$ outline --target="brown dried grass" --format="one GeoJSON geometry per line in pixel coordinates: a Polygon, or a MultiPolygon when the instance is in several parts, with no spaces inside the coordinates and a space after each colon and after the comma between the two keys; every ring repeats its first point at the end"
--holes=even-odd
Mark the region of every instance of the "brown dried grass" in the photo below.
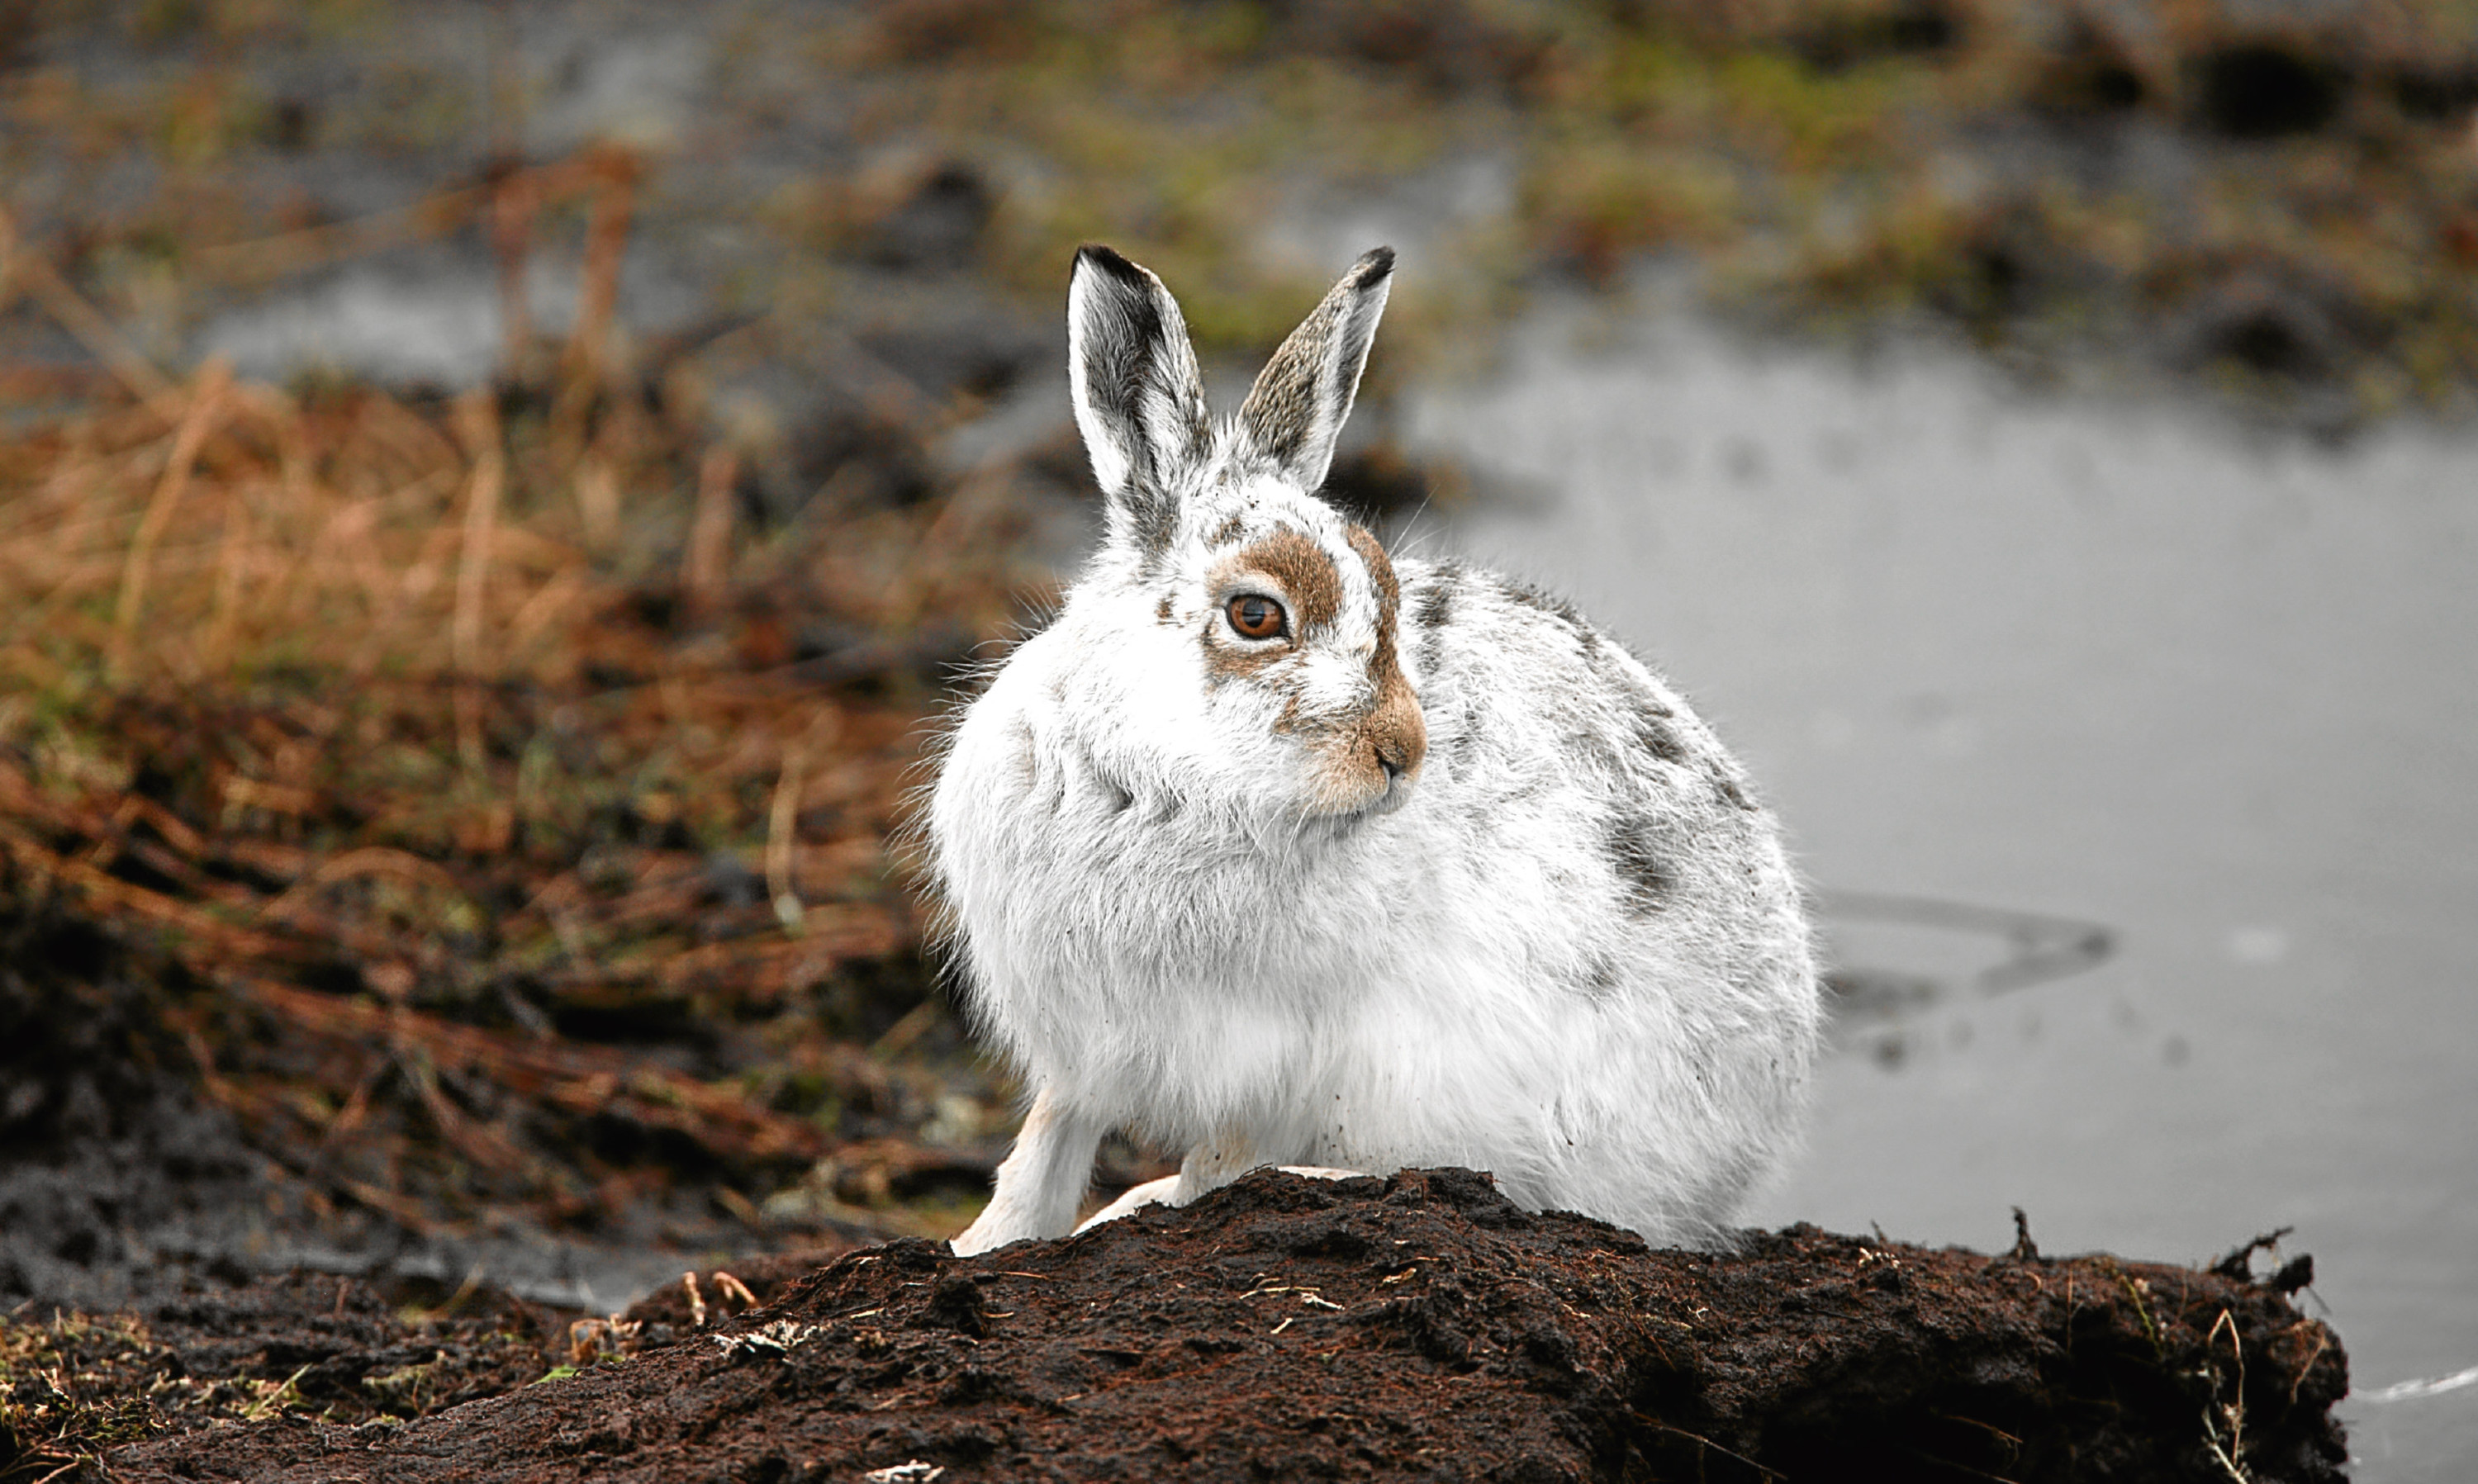
{"type": "MultiPolygon", "coordinates": [[[[580,1146],[578,1121],[615,1119],[703,1151],[723,1178],[766,1182],[838,1150],[911,1174],[941,1162],[884,1134],[901,1099],[885,1070],[833,1033],[873,1035],[924,993],[913,919],[887,844],[944,658],[1012,612],[990,489],[768,541],[733,527],[735,454],[650,413],[602,345],[610,286],[589,274],[581,331],[547,388],[424,405],[362,386],[309,393],[238,380],[216,364],[176,381],[144,365],[45,264],[8,254],[0,286],[32,287],[125,389],[0,448],[0,907],[65,909],[145,949],[205,994],[166,994],[164,1015],[190,1045],[196,1084],[327,1199],[356,1203],[412,1226],[452,1226],[511,1204],[554,1220],[611,1218],[645,1181],[580,1146]],[[686,1026],[655,1060],[563,1029],[564,1025],[686,1026]],[[754,1027],[769,1051],[756,1067],[694,1051],[735,1027],[754,1027]],[[853,1004],[854,982],[898,986],[893,1005],[853,1004]],[[803,655],[802,623],[855,637],[803,655]]],[[[598,277],[616,276],[625,196],[593,215],[598,277]]]]}

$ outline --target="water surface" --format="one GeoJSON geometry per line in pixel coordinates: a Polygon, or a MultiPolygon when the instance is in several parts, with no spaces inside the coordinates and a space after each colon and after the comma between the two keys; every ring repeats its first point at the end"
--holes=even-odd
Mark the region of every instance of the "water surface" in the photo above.
{"type": "Polygon", "coordinates": [[[1674,317],[1622,328],[1546,315],[1490,380],[1415,390],[1403,415],[1414,447],[1457,458],[1499,492],[1427,538],[1564,591],[1675,678],[1745,757],[1832,902],[1835,957],[1870,974],[1822,1074],[1808,1153],[1748,1215],[1994,1250],[2011,1242],[2010,1207],[2023,1207],[2042,1246],[2191,1262],[2285,1224],[2318,1266],[2308,1295],[2349,1344],[2358,1394],[2346,1407],[2363,1480],[2478,1478],[2478,1383],[2401,1394],[2478,1365],[2478,435],[2396,425],[2336,448],[2241,427],[2199,405],[2032,397],[1959,351],[1757,350],[1674,317]],[[1903,922],[1912,898],[2106,926],[2114,951],[2094,968],[2032,984],[1982,972],[2019,954],[1971,922],[1903,922]]]}

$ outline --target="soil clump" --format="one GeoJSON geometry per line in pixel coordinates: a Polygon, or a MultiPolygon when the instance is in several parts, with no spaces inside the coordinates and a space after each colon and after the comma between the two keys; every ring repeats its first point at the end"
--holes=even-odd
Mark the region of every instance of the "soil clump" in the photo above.
{"type": "MultiPolygon", "coordinates": [[[[846,1253],[753,1310],[693,1323],[686,1285],[624,1322],[643,1326],[606,1359],[397,1426],[370,1423],[368,1403],[179,1433],[121,1447],[104,1461],[122,1479],[734,1478],[766,1479],[1745,1478],[2338,1479],[2345,1453],[2328,1408],[2347,1390],[2345,1355],[2329,1330],[2289,1304],[2298,1270],[2250,1277],[2251,1245],[2210,1271],[2093,1257],[2044,1259],[2026,1240],[1997,1258],[1791,1229],[1749,1236],[1736,1254],[1652,1250],[1631,1235],[1573,1215],[1522,1213],[1471,1171],[1431,1170],[1327,1184],[1264,1170],[1182,1211],[1156,1208],[1076,1238],[962,1259],[917,1238],[846,1253]]],[[[378,1337],[339,1336],[293,1383],[367,1392],[378,1337]]],[[[312,1357],[300,1345],[258,1358],[252,1375],[270,1378],[312,1357]]]]}

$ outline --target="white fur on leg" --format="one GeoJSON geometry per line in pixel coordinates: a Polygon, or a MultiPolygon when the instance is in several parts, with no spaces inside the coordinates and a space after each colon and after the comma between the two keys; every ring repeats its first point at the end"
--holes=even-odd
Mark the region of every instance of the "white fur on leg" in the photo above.
{"type": "Polygon", "coordinates": [[[1183,1204],[1174,1198],[1180,1176],[1166,1176],[1132,1187],[1116,1199],[1075,1227],[1077,1235],[1100,1223],[1122,1218],[1148,1204],[1158,1203],[1183,1204]]]}
{"type": "Polygon", "coordinates": [[[973,1256],[1018,1240],[1065,1236],[1074,1225],[1075,1211],[1086,1187],[1102,1130],[1099,1124],[1069,1112],[1049,1089],[1039,1092],[1011,1152],[997,1171],[992,1199],[973,1224],[950,1242],[957,1256],[973,1256]]]}
{"type": "Polygon", "coordinates": [[[1283,1166],[1278,1168],[1283,1172],[1310,1178],[1328,1180],[1339,1180],[1363,1177],[1371,1172],[1361,1170],[1328,1167],[1283,1166]]]}

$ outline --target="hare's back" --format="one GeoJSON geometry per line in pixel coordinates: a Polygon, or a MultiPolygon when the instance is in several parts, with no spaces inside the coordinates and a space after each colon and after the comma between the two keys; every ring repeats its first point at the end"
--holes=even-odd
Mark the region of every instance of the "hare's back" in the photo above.
{"type": "Polygon", "coordinates": [[[1757,802],[1742,768],[1682,696],[1659,676],[1564,601],[1505,576],[1457,564],[1402,561],[1403,652],[1429,727],[1429,755],[1421,785],[1438,828],[1462,833],[1458,847],[1473,864],[1473,910],[1544,891],[1560,906],[1547,929],[1572,942],[1572,951],[1553,953],[1585,993],[1602,993],[1646,973],[1718,981],[1762,999],[1813,998],[1800,896],[1770,813],[1757,802]]]}

